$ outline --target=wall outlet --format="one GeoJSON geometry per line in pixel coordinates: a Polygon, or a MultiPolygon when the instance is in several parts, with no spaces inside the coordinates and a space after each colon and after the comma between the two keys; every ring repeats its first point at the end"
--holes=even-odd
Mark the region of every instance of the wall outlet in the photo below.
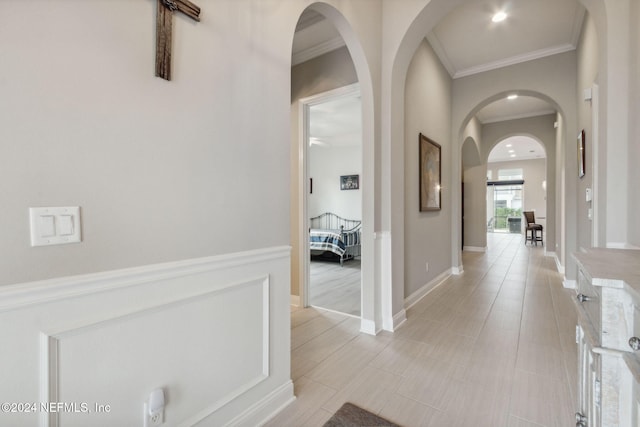
{"type": "Polygon", "coordinates": [[[429,270],[429,262],[426,262],[426,272],[430,271],[429,270]]]}
{"type": "Polygon", "coordinates": [[[143,427],[153,427],[162,425],[164,422],[164,410],[154,414],[153,415],[149,413],[149,406],[145,401],[144,406],[144,422],[143,427]]]}

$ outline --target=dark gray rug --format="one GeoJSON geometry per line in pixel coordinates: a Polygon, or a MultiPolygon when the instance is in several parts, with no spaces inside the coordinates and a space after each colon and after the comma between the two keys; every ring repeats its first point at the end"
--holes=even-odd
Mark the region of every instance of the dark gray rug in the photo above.
{"type": "Polygon", "coordinates": [[[324,427],[400,427],[400,426],[376,415],[350,403],[345,403],[324,425],[324,427]]]}

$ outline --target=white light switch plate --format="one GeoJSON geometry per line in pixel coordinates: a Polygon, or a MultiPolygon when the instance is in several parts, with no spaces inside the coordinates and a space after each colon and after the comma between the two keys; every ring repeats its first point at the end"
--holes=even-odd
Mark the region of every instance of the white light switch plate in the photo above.
{"type": "Polygon", "coordinates": [[[81,242],[80,207],[44,207],[42,208],[30,208],[31,246],[39,246],[63,244],[81,242]]]}

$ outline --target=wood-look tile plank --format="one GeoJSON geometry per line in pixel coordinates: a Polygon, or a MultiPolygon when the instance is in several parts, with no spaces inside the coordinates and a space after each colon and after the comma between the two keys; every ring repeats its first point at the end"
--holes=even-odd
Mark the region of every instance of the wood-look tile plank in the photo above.
{"type": "Polygon", "coordinates": [[[571,402],[568,387],[566,383],[547,376],[533,374],[520,370],[516,370],[511,405],[511,414],[521,419],[551,427],[558,427],[570,425],[575,422],[573,406],[571,402]]]}
{"type": "Polygon", "coordinates": [[[385,332],[374,336],[359,333],[359,320],[315,309],[292,310],[292,371],[298,399],[306,398],[278,416],[282,426],[321,426],[341,402],[352,399],[400,425],[437,427],[496,426],[523,427],[571,425],[576,377],[575,315],[570,291],[562,288],[562,276],[555,271],[555,263],[544,255],[544,248],[525,246],[520,235],[488,235],[489,250],[485,254],[463,252],[464,274],[451,277],[408,310],[406,324],[394,333],[385,332]],[[313,393],[313,404],[305,403],[313,393]]]}
{"type": "Polygon", "coordinates": [[[387,401],[389,396],[395,393],[402,379],[400,376],[375,368],[371,366],[367,366],[360,371],[350,382],[343,387],[324,404],[323,408],[331,412],[336,412],[345,402],[350,402],[367,410],[375,414],[381,411],[387,401]]]}

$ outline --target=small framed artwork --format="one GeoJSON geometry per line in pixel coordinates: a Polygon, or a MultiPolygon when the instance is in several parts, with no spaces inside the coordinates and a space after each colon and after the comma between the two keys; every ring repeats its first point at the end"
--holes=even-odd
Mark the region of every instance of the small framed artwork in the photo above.
{"type": "Polygon", "coordinates": [[[343,190],[355,190],[359,189],[359,175],[346,175],[340,177],[340,189],[343,190]]]}
{"type": "Polygon", "coordinates": [[[420,198],[419,196],[420,211],[430,211],[441,210],[441,146],[424,135],[419,134],[419,168],[420,198]]]}
{"type": "Polygon", "coordinates": [[[585,174],[585,162],[586,158],[585,147],[585,132],[583,129],[578,135],[577,144],[578,142],[578,170],[579,178],[583,178],[585,174]]]}

